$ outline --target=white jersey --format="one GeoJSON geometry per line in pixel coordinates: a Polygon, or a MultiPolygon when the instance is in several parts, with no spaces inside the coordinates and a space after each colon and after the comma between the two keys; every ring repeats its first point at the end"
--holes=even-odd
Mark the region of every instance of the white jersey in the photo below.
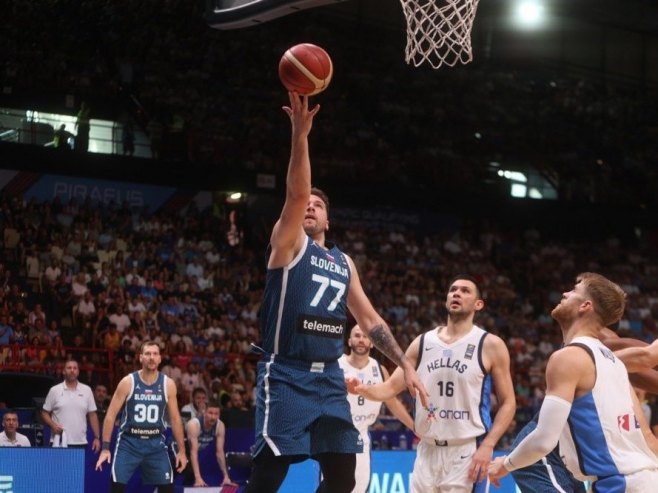
{"type": "Polygon", "coordinates": [[[594,481],[602,478],[633,474],[641,470],[658,468],[658,462],[647,445],[634,412],[631,390],[626,367],[614,354],[596,338],[588,337],[577,337],[569,344],[583,347],[594,361],[596,368],[596,380],[592,391],[574,400],[568,419],[568,425],[564,427],[560,440],[560,452],[567,467],[578,479],[594,481]]]}
{"type": "Polygon", "coordinates": [[[487,332],[475,325],[468,333],[458,340],[448,345],[438,337],[438,329],[434,329],[422,335],[420,340],[417,373],[429,394],[430,408],[425,409],[418,398],[415,404],[415,427],[420,437],[441,441],[460,440],[482,436],[491,428],[490,406],[491,378],[485,371],[482,359],[482,348],[487,332]]]}
{"type": "MultiPolygon", "coordinates": [[[[382,403],[378,401],[372,401],[361,396],[348,393],[348,401],[350,405],[353,423],[361,435],[365,442],[369,442],[368,433],[368,427],[374,423],[379,415],[382,403]]],[[[364,384],[371,385],[383,382],[383,377],[381,368],[379,362],[373,358],[369,358],[368,363],[364,368],[356,368],[348,362],[347,355],[343,354],[338,360],[339,365],[343,370],[346,378],[351,377],[357,378],[364,384]]]]}

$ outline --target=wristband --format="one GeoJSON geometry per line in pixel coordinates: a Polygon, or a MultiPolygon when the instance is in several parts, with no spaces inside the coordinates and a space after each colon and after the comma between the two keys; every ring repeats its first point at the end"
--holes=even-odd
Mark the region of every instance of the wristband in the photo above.
{"type": "Polygon", "coordinates": [[[503,467],[509,472],[516,470],[516,468],[513,464],[509,457],[510,456],[506,456],[503,462],[503,467]]]}
{"type": "Polygon", "coordinates": [[[110,447],[110,441],[103,441],[102,444],[102,450],[105,451],[109,451],[110,447]]]}

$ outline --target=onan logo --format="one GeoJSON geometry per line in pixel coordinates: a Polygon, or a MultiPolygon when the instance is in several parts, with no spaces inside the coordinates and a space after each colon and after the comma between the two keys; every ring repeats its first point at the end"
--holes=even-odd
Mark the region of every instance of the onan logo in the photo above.
{"type": "Polygon", "coordinates": [[[366,415],[361,415],[353,414],[352,417],[355,422],[362,422],[371,420],[375,420],[377,416],[375,413],[371,413],[366,415]]]}
{"type": "Polygon", "coordinates": [[[439,418],[445,419],[464,420],[470,420],[470,411],[464,410],[440,409],[438,413],[439,418]]]}

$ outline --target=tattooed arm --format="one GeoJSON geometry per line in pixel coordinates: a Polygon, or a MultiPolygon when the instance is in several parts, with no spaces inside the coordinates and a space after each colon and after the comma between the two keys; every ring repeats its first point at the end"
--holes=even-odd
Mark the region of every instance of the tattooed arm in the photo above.
{"type": "Polygon", "coordinates": [[[424,407],[428,405],[428,395],[414,368],[415,363],[404,353],[394,338],[389,327],[380,315],[375,310],[363,289],[355,265],[350,257],[346,256],[351,267],[352,273],[347,302],[349,309],[364,332],[368,335],[374,346],[404,371],[404,378],[406,386],[412,396],[416,397],[416,391],[424,407]]]}

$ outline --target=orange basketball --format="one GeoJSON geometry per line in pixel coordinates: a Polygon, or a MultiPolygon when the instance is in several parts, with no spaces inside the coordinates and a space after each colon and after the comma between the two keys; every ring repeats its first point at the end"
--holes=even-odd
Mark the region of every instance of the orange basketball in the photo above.
{"type": "Polygon", "coordinates": [[[315,95],[326,89],[331,80],[333,72],[333,65],[330,57],[325,50],[313,44],[305,43],[293,46],[286,51],[279,62],[279,77],[284,86],[290,91],[295,91],[302,95],[315,95]]]}

